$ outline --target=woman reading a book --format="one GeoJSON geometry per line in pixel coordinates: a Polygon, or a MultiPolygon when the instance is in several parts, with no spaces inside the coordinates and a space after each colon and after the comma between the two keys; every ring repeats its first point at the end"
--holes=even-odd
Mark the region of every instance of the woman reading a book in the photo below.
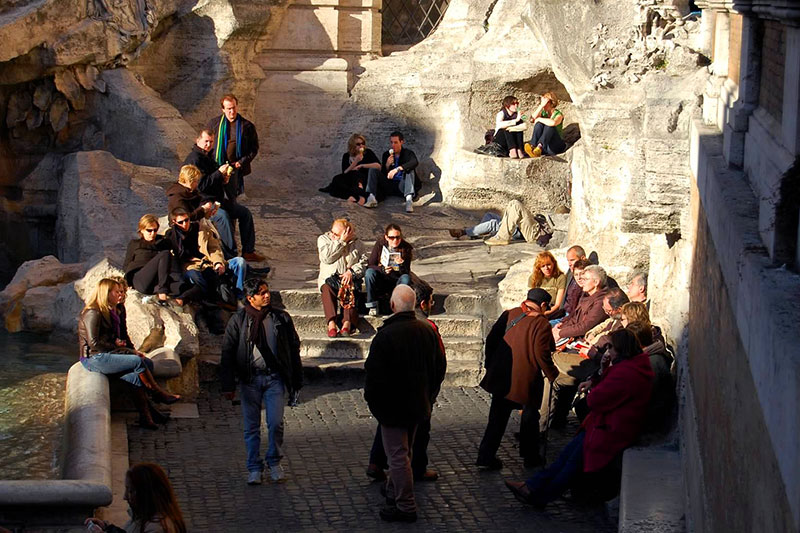
{"type": "Polygon", "coordinates": [[[403,284],[411,286],[411,267],[413,247],[403,237],[401,229],[397,224],[391,223],[385,229],[384,235],[376,241],[368,261],[368,268],[365,275],[365,279],[367,298],[366,306],[369,310],[369,316],[379,316],[378,301],[382,295],[390,294],[396,285],[403,284]]]}

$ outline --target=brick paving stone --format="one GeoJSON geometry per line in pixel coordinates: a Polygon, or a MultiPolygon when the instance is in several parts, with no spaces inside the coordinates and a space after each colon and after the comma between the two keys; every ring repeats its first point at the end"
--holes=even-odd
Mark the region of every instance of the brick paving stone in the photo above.
{"type": "MultiPolygon", "coordinates": [[[[580,507],[567,500],[554,501],[543,513],[518,503],[503,484],[503,479],[524,479],[534,472],[523,467],[512,433],[519,428],[519,416],[514,412],[498,455],[506,463],[502,472],[479,472],[474,463],[488,415],[489,395],[477,388],[443,388],[434,411],[429,451],[430,465],[442,475],[436,483],[416,483],[419,520],[416,524],[393,525],[381,521],[377,514],[382,502],[378,483],[372,482],[364,474],[376,425],[363,399],[363,389],[317,383],[303,388],[300,407],[285,409],[286,428],[283,465],[289,480],[284,484],[270,484],[266,475],[262,486],[247,486],[240,408],[222,398],[215,383],[204,384],[198,399],[199,418],[173,420],[163,429],[155,432],[128,425],[130,462],[156,461],[166,468],[192,532],[285,531],[480,531],[594,532],[615,531],[617,526],[609,521],[604,506],[580,507]]],[[[551,462],[578,427],[572,419],[567,432],[551,431],[548,458],[551,462]]],[[[262,452],[266,451],[266,428],[262,425],[262,452]]]]}

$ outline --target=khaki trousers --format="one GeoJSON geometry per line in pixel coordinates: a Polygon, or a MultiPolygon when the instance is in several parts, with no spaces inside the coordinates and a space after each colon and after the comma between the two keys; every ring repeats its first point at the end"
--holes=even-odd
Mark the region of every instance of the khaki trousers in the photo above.
{"type": "Polygon", "coordinates": [[[507,206],[504,212],[496,237],[499,240],[503,240],[510,241],[517,228],[527,242],[535,242],[539,227],[537,222],[533,218],[530,212],[517,200],[512,200],[507,206]]]}
{"type": "Polygon", "coordinates": [[[413,476],[411,466],[411,447],[416,430],[416,426],[410,427],[392,427],[381,424],[382,439],[389,466],[389,474],[386,487],[386,496],[395,500],[397,509],[406,512],[416,512],[416,505],[413,487],[413,476]]]}

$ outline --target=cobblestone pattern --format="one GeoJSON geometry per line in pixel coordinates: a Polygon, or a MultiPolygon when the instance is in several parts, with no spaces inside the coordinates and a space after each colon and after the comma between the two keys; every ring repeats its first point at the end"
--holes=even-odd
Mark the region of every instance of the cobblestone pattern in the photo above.
{"type": "MultiPolygon", "coordinates": [[[[247,486],[240,409],[221,397],[216,384],[204,385],[198,400],[200,419],[175,419],[156,433],[129,425],[130,462],[155,461],[167,469],[192,532],[287,531],[527,531],[592,532],[617,530],[607,517],[605,506],[579,507],[567,500],[557,500],[542,513],[518,503],[503,484],[503,479],[523,479],[534,472],[524,470],[512,433],[518,430],[519,416],[514,413],[498,456],[506,463],[502,472],[480,472],[473,466],[488,415],[489,395],[477,388],[444,388],[434,410],[432,436],[429,448],[430,466],[442,474],[438,482],[415,484],[420,520],[415,524],[395,525],[382,522],[377,513],[383,502],[378,485],[364,475],[376,423],[363,399],[363,390],[322,384],[308,386],[302,391],[300,407],[286,410],[286,431],[283,464],[289,480],[280,486],[266,481],[262,486],[247,486]]],[[[551,462],[577,428],[573,420],[565,433],[551,431],[548,458],[551,462]]],[[[266,428],[262,425],[262,452],[266,451],[266,428]]]]}

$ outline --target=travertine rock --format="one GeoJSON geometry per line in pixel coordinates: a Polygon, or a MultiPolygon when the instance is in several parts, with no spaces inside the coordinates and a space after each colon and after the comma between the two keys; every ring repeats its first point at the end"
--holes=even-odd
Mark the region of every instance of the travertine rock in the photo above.
{"type": "Polygon", "coordinates": [[[84,108],[85,104],[85,96],[81,87],[71,69],[65,69],[57,71],[54,78],[55,85],[59,92],[66,96],[74,110],[80,110],[84,108]]]}
{"type": "Polygon", "coordinates": [[[95,151],[72,154],[66,157],[59,195],[56,228],[59,255],[64,262],[84,261],[99,252],[120,262],[129,241],[134,235],[139,218],[145,213],[161,214],[166,212],[167,204],[163,188],[143,178],[161,174],[163,182],[170,181],[169,173],[164,169],[149,169],[147,173],[139,174],[136,165],[120,162],[107,152],[95,151]]]}

